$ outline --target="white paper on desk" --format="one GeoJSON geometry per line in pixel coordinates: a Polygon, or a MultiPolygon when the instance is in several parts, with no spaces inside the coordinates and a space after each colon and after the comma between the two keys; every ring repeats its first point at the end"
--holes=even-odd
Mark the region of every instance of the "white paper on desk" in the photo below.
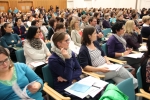
{"type": "Polygon", "coordinates": [[[108,64],[106,63],[101,66],[97,66],[100,67],[106,67],[111,71],[117,71],[123,66],[119,64],[108,64]]]}
{"type": "Polygon", "coordinates": [[[126,55],[123,57],[135,58],[141,58],[142,57],[144,53],[135,53],[137,54],[132,54],[126,55]]]}
{"type": "MultiPolygon", "coordinates": [[[[86,85],[91,86],[86,92],[82,93],[83,92],[79,92],[69,89],[75,84],[73,84],[65,89],[65,91],[66,91],[78,97],[83,99],[85,97],[89,95],[92,97],[93,97],[97,94],[104,88],[104,84],[102,82],[102,85],[101,82],[103,80],[100,80],[91,76],[88,76],[88,77],[81,79],[83,80],[77,81],[81,84],[82,84],[86,85]],[[96,86],[94,85],[96,82],[97,84],[99,88],[93,87],[92,85],[96,86]],[[98,84],[97,82],[99,82],[101,84],[98,84]]],[[[107,82],[106,86],[108,84],[107,82]]]]}
{"type": "Polygon", "coordinates": [[[45,62],[40,61],[36,61],[29,64],[33,66],[33,67],[37,67],[45,64],[45,62]]]}
{"type": "Polygon", "coordinates": [[[33,82],[32,82],[25,86],[25,89],[24,87],[23,92],[21,89],[17,83],[18,82],[14,82],[12,88],[17,95],[22,99],[20,100],[36,100],[34,99],[33,99],[28,96],[26,91],[28,86],[35,82],[34,80],[33,82]]]}
{"type": "Polygon", "coordinates": [[[69,47],[74,53],[78,55],[79,53],[80,47],[75,45],[74,42],[71,41],[69,45],[69,47]]]}
{"type": "Polygon", "coordinates": [[[147,51],[147,49],[146,45],[142,45],[139,49],[138,47],[139,51],[147,51]]]}

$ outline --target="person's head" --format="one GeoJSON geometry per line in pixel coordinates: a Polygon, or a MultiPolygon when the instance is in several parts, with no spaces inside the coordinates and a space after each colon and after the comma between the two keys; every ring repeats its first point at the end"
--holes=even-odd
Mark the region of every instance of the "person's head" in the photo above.
{"type": "Polygon", "coordinates": [[[123,20],[124,18],[123,17],[123,13],[121,12],[119,12],[116,17],[118,21],[119,20],[123,20]]]}
{"type": "Polygon", "coordinates": [[[31,23],[33,19],[33,17],[32,16],[28,16],[28,19],[31,23]]]}
{"type": "Polygon", "coordinates": [[[39,16],[39,18],[43,18],[43,14],[40,13],[39,16]]]}
{"type": "Polygon", "coordinates": [[[119,35],[119,36],[124,34],[124,30],[125,32],[124,27],[124,23],[122,22],[116,22],[112,27],[112,32],[115,34],[119,35]]]}
{"type": "Polygon", "coordinates": [[[55,46],[60,49],[62,48],[67,49],[69,48],[70,39],[68,34],[65,32],[55,32],[52,38],[52,40],[55,46]]]}
{"type": "Polygon", "coordinates": [[[125,25],[125,33],[129,33],[129,34],[133,33],[134,30],[136,26],[134,21],[132,20],[128,20],[125,25]]]}
{"type": "Polygon", "coordinates": [[[82,15],[82,21],[87,22],[88,22],[88,16],[86,15],[82,15]]]}
{"type": "Polygon", "coordinates": [[[116,16],[115,12],[111,12],[110,16],[112,17],[110,18],[114,18],[116,16]]]}
{"type": "Polygon", "coordinates": [[[108,20],[110,16],[109,13],[105,13],[104,18],[104,19],[108,20]]]}
{"type": "Polygon", "coordinates": [[[138,14],[136,13],[132,13],[132,17],[133,19],[137,19],[138,18],[138,14]]]}
{"type": "Polygon", "coordinates": [[[142,19],[143,22],[149,24],[150,24],[150,16],[143,16],[142,19]]]}
{"type": "Polygon", "coordinates": [[[16,18],[15,21],[15,26],[19,26],[23,23],[22,22],[21,18],[16,18]]]}
{"type": "Polygon", "coordinates": [[[2,35],[4,35],[6,33],[12,33],[12,25],[9,23],[5,23],[1,28],[2,35]]]}
{"type": "Polygon", "coordinates": [[[39,27],[39,21],[37,20],[33,20],[31,23],[32,27],[33,26],[39,27]]]}
{"type": "Polygon", "coordinates": [[[53,28],[55,29],[56,27],[57,22],[56,21],[54,18],[51,18],[49,21],[49,25],[53,28]]]}
{"type": "Polygon", "coordinates": [[[71,20],[70,25],[71,29],[75,29],[79,28],[79,21],[75,18],[71,20]]]}
{"type": "Polygon", "coordinates": [[[66,32],[66,30],[65,25],[61,22],[56,24],[56,30],[55,28],[56,32],[58,31],[65,32],[66,32]]]}
{"type": "Polygon", "coordinates": [[[10,58],[9,50],[4,48],[1,46],[0,47],[0,73],[10,70],[14,65],[10,58]]]}
{"type": "Polygon", "coordinates": [[[40,28],[35,26],[31,26],[31,28],[30,26],[26,35],[26,38],[29,40],[31,40],[35,38],[39,38],[40,36],[40,32],[41,34],[40,28]]]}
{"type": "Polygon", "coordinates": [[[39,26],[42,26],[44,22],[43,21],[41,18],[39,21],[39,26]]]}
{"type": "Polygon", "coordinates": [[[95,12],[93,16],[94,17],[97,19],[101,18],[100,17],[100,13],[96,12],[95,12]]]}
{"type": "Polygon", "coordinates": [[[90,25],[95,27],[97,23],[97,19],[93,17],[90,17],[89,19],[89,23],[90,25]]]}
{"type": "Polygon", "coordinates": [[[90,43],[97,40],[97,34],[95,28],[92,26],[88,26],[84,28],[83,31],[81,44],[85,45],[92,44],[90,43]]]}

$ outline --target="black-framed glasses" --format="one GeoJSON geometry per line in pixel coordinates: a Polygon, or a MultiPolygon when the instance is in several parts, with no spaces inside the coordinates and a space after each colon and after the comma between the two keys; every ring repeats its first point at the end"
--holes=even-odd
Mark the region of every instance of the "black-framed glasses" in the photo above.
{"type": "Polygon", "coordinates": [[[4,59],[6,60],[0,61],[0,66],[4,65],[3,64],[8,62],[9,60],[9,56],[8,58],[4,59]]]}

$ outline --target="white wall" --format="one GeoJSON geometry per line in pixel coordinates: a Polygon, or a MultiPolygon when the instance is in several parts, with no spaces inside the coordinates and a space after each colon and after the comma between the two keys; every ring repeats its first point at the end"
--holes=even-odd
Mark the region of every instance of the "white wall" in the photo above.
{"type": "MultiPolygon", "coordinates": [[[[132,7],[134,10],[136,5],[136,0],[68,0],[67,4],[67,8],[87,8],[85,7],[90,8],[92,7],[97,8],[101,8],[99,7],[106,8],[115,8],[113,7],[118,8],[128,8],[132,7]]],[[[150,8],[150,0],[138,0],[138,3],[137,8],[140,9],[144,7],[146,8],[150,8]]]]}

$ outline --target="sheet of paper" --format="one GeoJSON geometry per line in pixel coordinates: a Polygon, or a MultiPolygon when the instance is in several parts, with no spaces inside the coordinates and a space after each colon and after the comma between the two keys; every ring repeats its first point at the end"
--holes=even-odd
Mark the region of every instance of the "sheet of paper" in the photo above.
{"type": "Polygon", "coordinates": [[[138,47],[139,51],[147,51],[147,49],[146,45],[142,45],[139,49],[138,47]]]}
{"type": "Polygon", "coordinates": [[[142,57],[144,53],[135,53],[137,54],[133,54],[125,55],[124,57],[137,58],[141,58],[142,57]]]}
{"type": "Polygon", "coordinates": [[[45,62],[40,61],[36,61],[29,64],[33,66],[33,67],[37,67],[45,64],[45,62]]]}
{"type": "Polygon", "coordinates": [[[79,53],[80,47],[75,45],[74,42],[71,41],[69,45],[69,47],[74,53],[78,55],[79,53]]]}
{"type": "Polygon", "coordinates": [[[109,83],[105,82],[104,83],[103,82],[102,80],[95,78],[91,76],[87,76],[89,77],[84,78],[81,80],[77,82],[77,83],[85,85],[88,86],[90,86],[90,88],[85,91],[87,92],[84,92],[72,90],[72,88],[76,83],[74,84],[73,84],[65,89],[65,91],[66,91],[78,97],[83,99],[85,97],[89,95],[92,97],[93,97],[103,89],[104,87],[105,86],[108,84],[109,83]],[[105,83],[105,84],[104,86],[104,84],[105,83]],[[99,87],[96,87],[97,86],[99,87]]]}
{"type": "Polygon", "coordinates": [[[30,98],[27,93],[26,90],[28,86],[35,82],[35,81],[32,82],[25,86],[25,89],[24,87],[23,92],[17,83],[15,81],[13,84],[12,88],[16,94],[20,97],[21,100],[36,100],[31,98],[30,98]]]}
{"type": "Polygon", "coordinates": [[[97,66],[100,67],[106,67],[111,71],[117,71],[123,66],[119,64],[108,64],[106,63],[101,66],[97,66]]]}

